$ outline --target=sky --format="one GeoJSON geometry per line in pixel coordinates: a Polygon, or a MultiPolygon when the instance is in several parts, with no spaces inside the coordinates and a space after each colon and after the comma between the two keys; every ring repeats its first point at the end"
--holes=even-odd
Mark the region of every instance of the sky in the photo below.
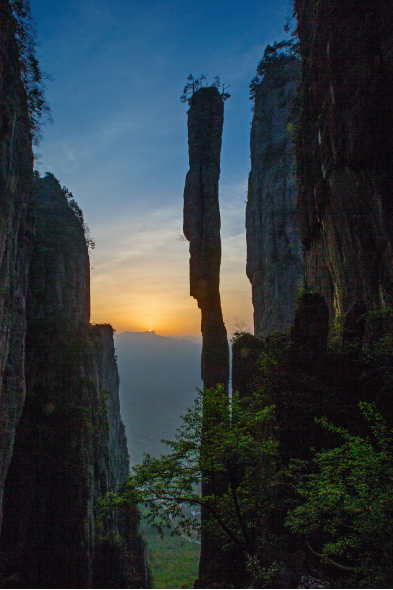
{"type": "Polygon", "coordinates": [[[250,170],[249,136],[252,117],[249,86],[267,44],[286,38],[283,27],[291,13],[291,0],[213,0],[61,0],[31,0],[32,13],[35,20],[40,44],[38,52],[42,70],[54,78],[47,85],[46,95],[55,123],[44,128],[44,138],[38,149],[36,167],[42,175],[49,170],[71,191],[82,210],[97,247],[91,254],[91,322],[111,323],[117,332],[154,330],[160,335],[200,335],[200,312],[194,299],[189,296],[189,265],[188,242],[181,239],[184,180],[188,170],[187,105],[179,102],[188,75],[207,74],[209,84],[217,74],[229,88],[232,97],[225,102],[219,195],[221,212],[222,262],[220,287],[224,319],[230,336],[239,322],[251,328],[253,324],[251,287],[246,275],[245,209],[248,174],[250,170]]]}

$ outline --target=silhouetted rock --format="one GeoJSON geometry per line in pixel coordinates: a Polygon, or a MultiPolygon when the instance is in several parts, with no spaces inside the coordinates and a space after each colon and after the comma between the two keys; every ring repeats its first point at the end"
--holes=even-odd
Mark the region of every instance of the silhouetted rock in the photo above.
{"type": "Polygon", "coordinates": [[[213,87],[202,88],[193,95],[188,115],[189,157],[190,169],[187,174],[184,192],[184,234],[190,243],[190,295],[196,298],[202,314],[202,335],[203,339],[202,358],[202,377],[205,387],[213,387],[223,382],[227,388],[229,377],[229,352],[226,329],[223,322],[219,289],[219,278],[221,259],[220,216],[218,196],[218,186],[220,171],[220,158],[223,121],[223,100],[217,89],[213,87]]]}
{"type": "MultiPolygon", "coordinates": [[[[212,388],[221,383],[228,392],[229,374],[229,351],[226,329],[223,320],[219,289],[219,278],[221,259],[220,216],[218,196],[218,186],[220,171],[220,158],[223,123],[223,99],[216,87],[203,87],[192,96],[188,117],[189,159],[190,169],[187,173],[184,192],[184,234],[190,243],[190,295],[196,298],[202,315],[201,329],[203,338],[201,375],[205,388],[212,388]]],[[[202,530],[201,541],[201,554],[199,568],[199,578],[203,584],[220,584],[228,575],[228,558],[221,551],[222,543],[202,530]]],[[[222,493],[228,484],[218,475],[205,474],[202,483],[202,496],[222,493]]],[[[201,513],[202,524],[209,519],[211,514],[202,506],[201,513]]]]}
{"type": "Polygon", "coordinates": [[[283,331],[293,324],[296,296],[303,279],[302,256],[296,209],[297,191],[294,151],[292,140],[294,119],[293,110],[293,103],[299,79],[299,62],[295,57],[287,56],[279,61],[265,74],[255,93],[255,106],[251,132],[251,171],[249,177],[246,217],[247,241],[247,275],[252,285],[252,294],[254,309],[254,333],[265,336],[276,330],[283,331]]]}
{"type": "Polygon", "coordinates": [[[68,203],[59,183],[51,174],[43,179],[36,178],[34,200],[37,230],[30,270],[27,310],[26,361],[26,400],[17,430],[14,451],[6,482],[4,498],[4,524],[0,542],[1,572],[4,577],[19,574],[21,588],[86,588],[109,580],[116,587],[139,587],[144,584],[144,550],[137,531],[137,515],[133,507],[117,521],[113,517],[109,526],[97,525],[94,505],[107,491],[117,491],[128,475],[128,459],[127,444],[119,406],[119,378],[114,354],[113,331],[110,325],[89,326],[89,260],[83,227],[68,203]],[[102,571],[101,561],[110,552],[112,569],[106,571],[104,581],[96,577],[102,571]],[[136,575],[132,578],[127,574],[133,567],[136,575]]]}

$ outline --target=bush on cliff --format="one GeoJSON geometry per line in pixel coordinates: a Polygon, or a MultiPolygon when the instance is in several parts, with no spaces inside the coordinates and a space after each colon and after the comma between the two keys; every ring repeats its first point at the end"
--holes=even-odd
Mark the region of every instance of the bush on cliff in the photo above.
{"type": "Polygon", "coordinates": [[[311,461],[292,464],[291,471],[297,493],[303,498],[303,502],[290,512],[286,523],[294,532],[304,537],[311,552],[321,559],[322,563],[342,573],[341,587],[391,588],[393,583],[391,564],[391,550],[393,542],[393,432],[372,404],[362,403],[361,407],[364,416],[369,423],[370,435],[366,437],[353,436],[345,429],[333,425],[325,419],[318,420],[325,430],[338,434],[344,441],[341,446],[317,453],[311,461]]]}

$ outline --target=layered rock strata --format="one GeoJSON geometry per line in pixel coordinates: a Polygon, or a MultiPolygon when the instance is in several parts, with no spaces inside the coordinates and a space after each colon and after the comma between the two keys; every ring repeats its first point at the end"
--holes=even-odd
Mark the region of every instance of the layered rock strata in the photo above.
{"type": "Polygon", "coordinates": [[[247,246],[247,274],[252,286],[252,297],[254,309],[254,333],[265,337],[274,330],[283,331],[293,324],[296,297],[303,280],[302,256],[296,209],[297,189],[293,143],[292,139],[294,122],[293,105],[299,78],[299,62],[295,57],[289,56],[279,60],[266,73],[262,81],[256,88],[254,113],[251,131],[251,169],[249,178],[246,214],[247,246]]]}
{"type": "MultiPolygon", "coordinates": [[[[184,235],[190,243],[190,295],[196,299],[202,315],[201,329],[203,338],[202,355],[202,378],[205,388],[212,388],[221,383],[228,392],[229,372],[229,350],[226,329],[223,320],[219,288],[219,278],[221,259],[220,216],[218,195],[221,143],[223,124],[223,98],[215,87],[205,87],[197,91],[192,97],[188,117],[189,170],[186,177],[184,193],[184,235]]],[[[227,561],[221,551],[221,543],[203,531],[201,541],[201,553],[199,571],[200,584],[219,583],[227,573],[227,561]]],[[[217,474],[205,473],[202,484],[202,495],[207,496],[220,493],[226,488],[226,482],[221,481],[217,474]]],[[[210,516],[207,510],[202,507],[202,524],[206,523],[210,516]]]]}
{"type": "Polygon", "coordinates": [[[144,585],[144,566],[143,547],[137,533],[137,514],[132,509],[122,516],[123,525],[114,516],[98,524],[94,509],[97,502],[107,491],[117,491],[128,475],[128,457],[125,433],[120,416],[118,388],[119,380],[114,354],[113,331],[110,325],[90,326],[89,259],[83,228],[78,218],[68,205],[65,193],[52,174],[43,179],[36,179],[33,205],[36,218],[36,236],[30,269],[27,307],[26,364],[26,400],[17,430],[14,451],[5,487],[3,532],[0,541],[1,566],[3,579],[17,581],[18,587],[35,588],[45,587],[62,588],[116,587],[140,587],[144,585]],[[106,568],[102,567],[109,554],[111,558],[106,568]]]}
{"type": "Polygon", "coordinates": [[[393,173],[393,108],[391,98],[393,87],[393,4],[385,0],[371,3],[366,0],[296,0],[295,5],[298,16],[298,31],[302,61],[302,76],[300,96],[300,108],[296,146],[299,192],[298,200],[301,240],[305,250],[306,281],[309,289],[321,293],[327,301],[332,317],[348,310],[355,301],[362,301],[371,310],[393,305],[393,218],[392,211],[393,173]]]}
{"type": "Polygon", "coordinates": [[[1,526],[1,511],[4,483],[11,458],[16,426],[20,416],[25,396],[24,367],[24,342],[26,327],[25,313],[28,263],[31,252],[33,233],[33,218],[27,206],[33,174],[33,158],[26,92],[22,83],[18,51],[15,38],[15,24],[8,1],[0,0],[0,119],[1,123],[0,136],[0,528],[1,526]]]}

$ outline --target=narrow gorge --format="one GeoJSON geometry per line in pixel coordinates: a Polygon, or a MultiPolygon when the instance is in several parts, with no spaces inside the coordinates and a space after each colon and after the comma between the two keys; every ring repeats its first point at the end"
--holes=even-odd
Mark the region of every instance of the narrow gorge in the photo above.
{"type": "Polygon", "coordinates": [[[222,244],[219,189],[225,94],[218,76],[210,87],[191,75],[181,100],[188,103],[187,120],[189,168],[184,187],[183,232],[189,244],[189,291],[201,312],[201,377],[204,384],[192,407],[188,407],[173,441],[156,441],[146,426],[170,419],[177,426],[172,359],[177,355],[192,383],[191,342],[147,332],[125,332],[117,336],[129,392],[136,386],[130,355],[142,374],[154,373],[156,386],[129,393],[128,415],[136,399],[153,420],[141,420],[137,443],[164,453],[148,454],[131,470],[119,395],[119,379],[112,325],[90,323],[90,239],[84,216],[71,192],[51,173],[34,172],[33,140],[37,138],[37,112],[26,68],[23,3],[0,0],[0,452],[0,588],[154,588],[139,525],[142,513],[152,532],[175,533],[187,544],[202,544],[195,588],[390,588],[393,584],[391,564],[393,497],[393,243],[392,193],[393,189],[393,4],[385,0],[293,0],[294,27],[285,26],[288,39],[267,46],[250,86],[253,104],[250,144],[251,161],[245,216],[247,259],[244,263],[254,310],[253,334],[240,326],[232,337],[232,364],[220,290],[222,244]],[[152,356],[154,342],[166,351],[152,356]]]}

